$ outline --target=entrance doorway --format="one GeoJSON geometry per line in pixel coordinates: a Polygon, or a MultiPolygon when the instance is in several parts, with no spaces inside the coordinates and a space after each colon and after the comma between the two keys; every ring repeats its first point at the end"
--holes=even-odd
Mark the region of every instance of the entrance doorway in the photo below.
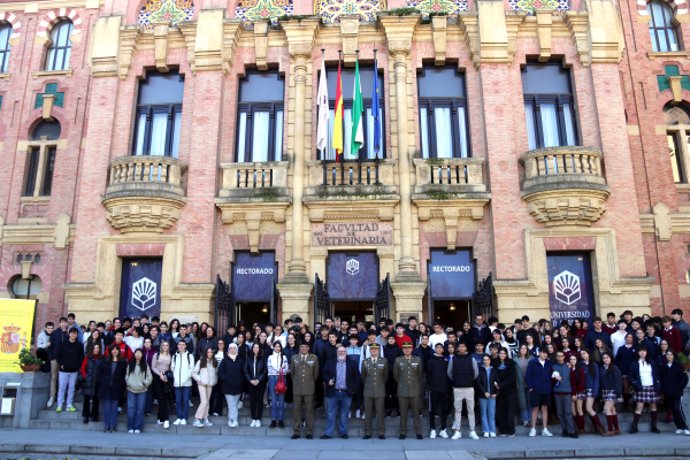
{"type": "Polygon", "coordinates": [[[437,300],[433,301],[434,321],[440,321],[447,327],[452,327],[456,331],[461,329],[463,322],[470,320],[471,314],[471,300],[437,300]]]}
{"type": "Polygon", "coordinates": [[[243,322],[247,328],[251,328],[255,323],[262,324],[270,323],[270,304],[257,302],[252,302],[250,303],[238,303],[237,306],[239,320],[243,322]]]}
{"type": "Polygon", "coordinates": [[[339,317],[344,320],[346,320],[351,324],[360,321],[374,321],[373,316],[373,302],[369,301],[334,301],[333,306],[334,316],[339,317]]]}

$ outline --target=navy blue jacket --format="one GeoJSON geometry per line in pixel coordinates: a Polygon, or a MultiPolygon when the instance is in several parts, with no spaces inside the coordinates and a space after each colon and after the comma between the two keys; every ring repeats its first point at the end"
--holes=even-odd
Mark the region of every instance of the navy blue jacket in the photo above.
{"type": "Polygon", "coordinates": [[[590,361],[590,365],[585,365],[583,361],[578,364],[582,369],[585,377],[584,384],[585,389],[591,389],[595,398],[599,395],[600,386],[600,382],[599,367],[594,361],[590,361]]]}
{"type": "Polygon", "coordinates": [[[536,358],[529,361],[526,373],[525,380],[526,387],[530,390],[533,390],[542,394],[551,394],[552,390],[551,380],[551,376],[553,372],[552,366],[550,361],[546,360],[543,367],[537,358],[536,358]]]}
{"type": "Polygon", "coordinates": [[[243,393],[243,384],[245,380],[244,375],[245,360],[238,355],[234,361],[226,355],[222,360],[218,368],[218,378],[221,385],[222,393],[228,395],[237,395],[243,393]]]}
{"type": "Polygon", "coordinates": [[[628,348],[624,345],[619,348],[616,354],[615,363],[618,367],[623,375],[628,376],[629,374],[632,363],[638,360],[637,348],[634,344],[632,347],[628,348]]]}
{"type": "Polygon", "coordinates": [[[615,390],[617,397],[622,397],[623,393],[622,382],[622,375],[620,369],[613,364],[606,370],[602,364],[600,371],[600,388],[602,392],[606,390],[615,390]]]}
{"type": "Polygon", "coordinates": [[[116,368],[113,374],[111,367],[112,361],[110,360],[105,360],[100,367],[98,375],[98,390],[101,400],[106,399],[118,401],[125,387],[126,362],[122,359],[116,363],[116,368]]]}
{"type": "MultiPolygon", "coordinates": [[[[639,360],[632,363],[629,376],[631,383],[636,391],[641,391],[643,387],[642,386],[639,367],[639,360]]],[[[659,372],[659,368],[656,362],[647,362],[651,365],[652,371],[653,384],[655,391],[659,392],[661,389],[661,385],[659,372]]]]}
{"type": "Polygon", "coordinates": [[[681,397],[688,382],[688,375],[684,370],[682,365],[675,360],[670,367],[666,364],[664,364],[659,367],[659,371],[661,383],[661,391],[666,397],[673,398],[677,398],[681,397]]]}
{"type": "Polygon", "coordinates": [[[439,356],[433,355],[427,363],[425,372],[428,388],[433,392],[447,393],[450,388],[450,381],[447,375],[448,359],[444,356],[439,356]]]}
{"type": "Polygon", "coordinates": [[[595,331],[593,327],[591,330],[589,330],[585,337],[584,342],[585,347],[591,351],[595,350],[595,343],[596,339],[601,339],[606,346],[611,350],[612,346],[610,335],[602,328],[601,332],[595,331]]]}
{"type": "MultiPolygon", "coordinates": [[[[346,360],[346,388],[348,396],[353,396],[357,390],[361,382],[359,370],[358,360],[350,356],[346,360]]],[[[333,386],[329,385],[330,379],[336,380],[337,364],[337,359],[333,360],[326,360],[322,373],[323,382],[325,383],[325,396],[330,397],[334,396],[336,387],[335,384],[333,386]]]]}

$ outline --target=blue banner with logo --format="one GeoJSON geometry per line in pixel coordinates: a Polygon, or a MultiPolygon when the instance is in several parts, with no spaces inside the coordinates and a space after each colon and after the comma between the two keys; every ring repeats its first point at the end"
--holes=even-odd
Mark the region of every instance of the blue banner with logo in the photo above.
{"type": "Polygon", "coordinates": [[[429,280],[432,299],[442,300],[469,299],[473,297],[476,289],[475,269],[470,250],[444,251],[446,250],[432,250],[428,268],[429,280]]]}
{"type": "Polygon", "coordinates": [[[553,253],[547,255],[549,286],[549,299],[552,323],[556,327],[563,319],[572,322],[576,317],[589,321],[590,325],[595,315],[595,310],[590,258],[589,253],[553,253]]]}
{"type": "Polygon", "coordinates": [[[161,308],[161,282],[162,258],[144,258],[130,259],[123,259],[120,310],[120,316],[139,317],[146,313],[149,317],[160,316],[161,308]]]}
{"type": "Polygon", "coordinates": [[[327,288],[331,300],[376,300],[379,278],[378,258],[375,252],[347,253],[333,252],[329,254],[327,268],[327,288]]]}
{"type": "Polygon", "coordinates": [[[264,252],[256,254],[245,252],[237,252],[232,271],[232,288],[233,296],[236,302],[270,302],[272,298],[277,274],[277,268],[275,260],[275,254],[271,252],[264,252]]]}

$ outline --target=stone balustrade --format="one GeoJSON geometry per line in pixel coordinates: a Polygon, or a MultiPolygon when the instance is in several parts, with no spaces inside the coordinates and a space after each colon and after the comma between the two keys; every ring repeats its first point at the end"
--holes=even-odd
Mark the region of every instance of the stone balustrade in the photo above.
{"type": "Polygon", "coordinates": [[[305,194],[313,196],[317,195],[327,199],[341,199],[347,196],[388,195],[396,193],[395,176],[395,160],[364,160],[362,161],[347,161],[343,162],[323,161],[307,161],[308,179],[308,186],[305,194]]]}
{"type": "Polygon", "coordinates": [[[224,163],[221,165],[223,173],[222,176],[222,187],[219,193],[219,198],[242,197],[250,198],[259,195],[265,196],[274,192],[275,195],[287,195],[287,184],[288,162],[276,162],[238,163],[224,163]]]}
{"type": "Polygon", "coordinates": [[[445,158],[441,159],[414,159],[416,175],[415,195],[442,193],[459,193],[486,192],[486,186],[484,182],[483,169],[484,160],[480,158],[445,158]]]}

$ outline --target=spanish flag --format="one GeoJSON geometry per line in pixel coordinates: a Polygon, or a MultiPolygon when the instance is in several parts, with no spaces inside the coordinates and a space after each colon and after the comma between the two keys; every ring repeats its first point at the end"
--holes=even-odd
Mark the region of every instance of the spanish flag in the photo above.
{"type": "Polygon", "coordinates": [[[333,141],[332,146],[335,151],[336,161],[341,161],[341,156],[343,153],[343,127],[344,111],[343,104],[342,83],[341,64],[339,60],[338,70],[336,92],[336,97],[333,130],[333,141]]]}

